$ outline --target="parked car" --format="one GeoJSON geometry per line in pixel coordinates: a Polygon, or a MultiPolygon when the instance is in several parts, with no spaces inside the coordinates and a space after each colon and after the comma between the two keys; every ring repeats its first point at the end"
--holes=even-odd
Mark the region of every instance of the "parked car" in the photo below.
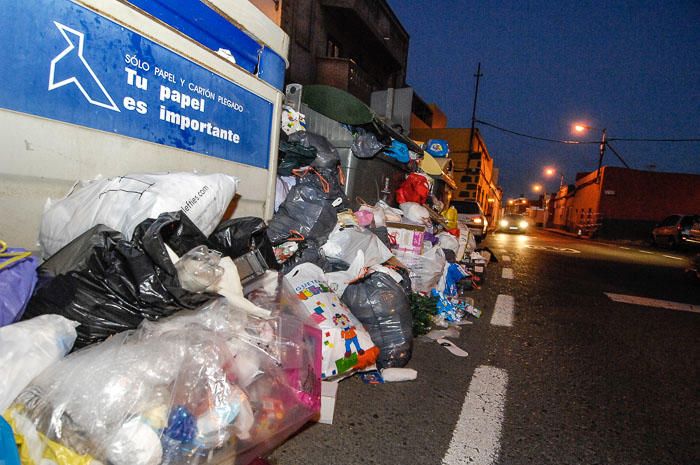
{"type": "Polygon", "coordinates": [[[477,240],[480,240],[485,238],[487,234],[488,222],[482,209],[478,203],[473,201],[454,201],[450,204],[454,206],[458,213],[458,220],[464,223],[472,232],[477,240]]]}
{"type": "Polygon", "coordinates": [[[507,214],[499,221],[497,231],[501,232],[520,233],[527,233],[529,229],[530,225],[526,218],[522,215],[518,214],[507,214]]]}
{"type": "MultiPolygon", "coordinates": [[[[691,233],[700,221],[700,215],[694,214],[689,215],[685,214],[675,214],[667,217],[654,227],[652,231],[652,244],[657,245],[666,245],[673,248],[680,244],[690,242],[693,240],[691,233]]],[[[697,230],[693,232],[697,234],[697,230]]]]}
{"type": "Polygon", "coordinates": [[[700,218],[698,217],[691,227],[687,237],[686,241],[691,243],[700,244],[700,218]]]}

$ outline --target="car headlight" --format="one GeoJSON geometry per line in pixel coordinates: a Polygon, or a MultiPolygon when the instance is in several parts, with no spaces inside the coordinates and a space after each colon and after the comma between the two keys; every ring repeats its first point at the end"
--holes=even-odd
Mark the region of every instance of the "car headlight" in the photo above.
{"type": "Polygon", "coordinates": [[[528,226],[529,225],[527,221],[523,220],[521,220],[519,224],[519,227],[522,229],[526,229],[528,226]]]}
{"type": "Polygon", "coordinates": [[[502,219],[499,223],[501,227],[507,227],[509,224],[508,220],[502,219]]]}
{"type": "Polygon", "coordinates": [[[480,218],[475,218],[471,221],[475,224],[482,224],[482,219],[480,218]]]}

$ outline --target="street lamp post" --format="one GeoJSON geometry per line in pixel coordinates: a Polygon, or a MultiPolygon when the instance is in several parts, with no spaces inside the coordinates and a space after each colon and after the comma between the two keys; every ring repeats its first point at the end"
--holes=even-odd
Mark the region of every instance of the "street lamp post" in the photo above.
{"type": "MultiPolygon", "coordinates": [[[[599,157],[598,166],[596,172],[596,184],[600,184],[600,178],[602,166],[602,163],[604,156],[607,143],[607,135],[606,128],[602,128],[601,141],[599,147],[599,157]]],[[[582,124],[575,124],[574,127],[575,132],[581,133],[587,130],[598,129],[594,127],[582,124]]]]}

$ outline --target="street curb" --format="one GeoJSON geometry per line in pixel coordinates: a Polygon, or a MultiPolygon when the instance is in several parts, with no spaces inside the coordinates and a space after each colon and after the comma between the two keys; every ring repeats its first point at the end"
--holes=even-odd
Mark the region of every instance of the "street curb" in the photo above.
{"type": "Polygon", "coordinates": [[[554,228],[539,228],[543,231],[554,233],[571,237],[579,239],[582,239],[591,240],[591,236],[587,235],[579,235],[575,233],[554,228]]]}

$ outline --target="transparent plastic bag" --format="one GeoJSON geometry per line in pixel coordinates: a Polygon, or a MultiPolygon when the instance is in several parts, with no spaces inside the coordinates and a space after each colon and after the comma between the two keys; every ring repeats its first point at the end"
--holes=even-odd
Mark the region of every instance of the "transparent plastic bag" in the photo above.
{"type": "Polygon", "coordinates": [[[255,456],[264,455],[318,413],[320,406],[320,335],[312,321],[302,320],[272,299],[276,316],[266,321],[237,311],[220,299],[195,312],[187,310],[158,322],[144,322],[137,330],[122,332],[101,343],[72,354],[47,370],[22,392],[4,415],[13,428],[22,453],[30,457],[52,460],[57,465],[85,465],[234,464],[247,465],[255,456]],[[304,332],[310,327],[310,337],[304,332]]]}
{"type": "Polygon", "coordinates": [[[428,293],[439,285],[440,280],[445,270],[446,259],[443,250],[438,247],[434,247],[420,255],[409,252],[404,252],[398,256],[399,260],[410,270],[410,276],[412,288],[414,292],[423,292],[428,293]]]}
{"type": "Polygon", "coordinates": [[[43,315],[32,319],[16,323],[0,328],[0,365],[2,372],[0,379],[0,414],[9,406],[14,399],[29,382],[47,368],[62,358],[71,350],[77,335],[75,328],[78,324],[59,315],[43,315]]]}
{"type": "Polygon", "coordinates": [[[191,292],[202,292],[209,287],[220,280],[224,272],[223,268],[219,264],[222,255],[220,251],[211,250],[206,246],[202,245],[194,248],[182,256],[175,264],[179,280],[182,288],[191,292]]]}

